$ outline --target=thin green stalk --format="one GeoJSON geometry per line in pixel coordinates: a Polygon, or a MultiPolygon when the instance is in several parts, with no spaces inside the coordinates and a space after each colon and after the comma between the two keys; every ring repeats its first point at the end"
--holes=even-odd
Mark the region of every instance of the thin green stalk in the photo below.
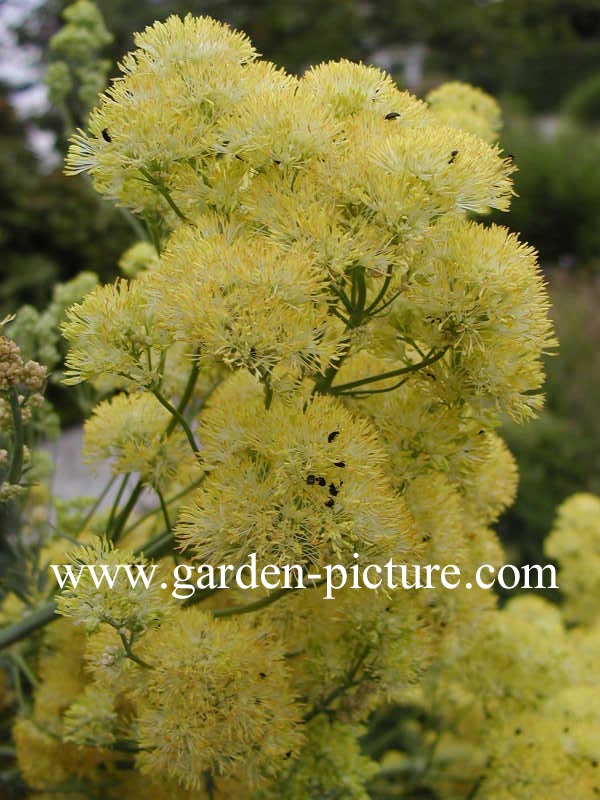
{"type": "Polygon", "coordinates": [[[161,491],[156,488],[156,492],[159,499],[160,505],[165,522],[167,530],[169,531],[173,530],[170,521],[166,504],[163,496],[161,491]]]}
{"type": "Polygon", "coordinates": [[[319,714],[327,711],[330,704],[336,699],[342,695],[349,689],[360,684],[361,680],[355,680],[359,670],[371,649],[370,645],[366,645],[361,652],[356,660],[355,664],[350,669],[344,683],[334,689],[319,703],[312,708],[304,717],[304,722],[308,722],[319,714]]]}
{"type": "Polygon", "coordinates": [[[358,327],[363,321],[365,316],[366,292],[366,284],[364,267],[357,267],[354,272],[353,277],[353,289],[356,285],[356,302],[353,304],[354,308],[350,317],[351,327],[358,327]]]}
{"type": "Polygon", "coordinates": [[[158,389],[154,387],[151,390],[154,395],[161,404],[170,412],[172,416],[180,425],[184,431],[192,449],[195,454],[199,453],[199,448],[196,442],[192,431],[182,413],[176,408],[162,395],[158,389]]]}
{"type": "MultiPolygon", "coordinates": [[[[194,360],[185,388],[177,408],[178,412],[182,415],[187,406],[192,395],[199,375],[200,369],[197,360],[194,360]]],[[[166,436],[170,435],[174,429],[177,423],[177,418],[172,418],[169,423],[166,430],[166,436]]],[[[195,358],[198,354],[196,351],[195,358]]]]}
{"type": "Polygon", "coordinates": [[[438,361],[445,353],[448,348],[444,348],[436,353],[430,352],[425,359],[409,366],[354,381],[345,384],[341,384],[331,388],[332,394],[340,394],[358,387],[380,381],[389,379],[413,372],[417,371],[438,361]]]}
{"type": "Polygon", "coordinates": [[[116,522],[107,534],[110,541],[115,542],[120,538],[126,523],[137,502],[144,487],[143,481],[140,479],[134,487],[128,500],[125,506],[116,519],[116,522]]]}
{"type": "Polygon", "coordinates": [[[114,499],[107,524],[107,530],[110,530],[113,524],[118,507],[123,494],[130,477],[131,473],[126,473],[123,478],[115,499],[114,499]]]}
{"type": "Polygon", "coordinates": [[[382,287],[375,298],[370,305],[366,308],[365,312],[367,315],[376,310],[378,303],[382,300],[386,293],[391,281],[392,277],[392,269],[389,265],[382,287]]]}
{"type": "Polygon", "coordinates": [[[371,316],[374,317],[378,316],[400,296],[401,292],[400,290],[396,292],[384,303],[381,306],[371,313],[371,316]]]}
{"type": "Polygon", "coordinates": [[[22,655],[16,650],[11,653],[14,662],[27,679],[32,687],[36,688],[39,684],[38,678],[33,673],[30,667],[22,655]]]}
{"type": "Polygon", "coordinates": [[[405,384],[410,377],[406,377],[391,386],[385,388],[369,390],[346,391],[342,392],[335,392],[336,396],[343,397],[352,397],[357,398],[369,396],[377,394],[386,393],[394,390],[405,384]]]}
{"type": "Polygon", "coordinates": [[[172,546],[174,538],[172,530],[166,530],[156,535],[146,543],[135,551],[135,555],[142,555],[148,559],[152,558],[157,559],[168,553],[172,546]]]}
{"type": "Polygon", "coordinates": [[[352,313],[353,307],[351,301],[350,301],[344,291],[341,287],[334,286],[332,288],[334,292],[339,298],[342,302],[348,313],[352,313]]]}
{"type": "Polygon", "coordinates": [[[116,473],[110,479],[103,490],[86,515],[75,535],[76,539],[85,529],[112,487],[117,477],[116,473]]]}
{"type": "Polygon", "coordinates": [[[14,434],[13,443],[13,450],[7,478],[8,483],[13,484],[17,484],[21,478],[23,466],[24,432],[24,428],[16,387],[11,387],[9,394],[9,401],[12,417],[14,434]]]}
{"type": "MultiPolygon", "coordinates": [[[[283,596],[289,593],[301,590],[301,587],[282,587],[273,591],[265,597],[251,603],[220,609],[213,610],[212,614],[215,618],[239,615],[253,612],[261,609],[267,607],[278,600],[283,596]]],[[[315,588],[323,584],[325,580],[313,582],[309,588],[315,588]]]]}
{"type": "MultiPolygon", "coordinates": [[[[165,500],[165,504],[167,507],[200,486],[205,478],[205,474],[202,477],[195,481],[175,495],[165,500]]],[[[128,534],[160,510],[159,508],[153,508],[137,519],[131,524],[124,529],[124,534],[128,534]]]]}
{"type": "Polygon", "coordinates": [[[131,640],[128,641],[125,635],[118,629],[118,633],[124,648],[126,656],[132,661],[142,667],[148,669],[153,669],[152,665],[149,664],[134,654],[131,648],[132,642],[131,640]]]}
{"type": "Polygon", "coordinates": [[[226,608],[213,610],[212,614],[216,618],[234,616],[253,612],[259,610],[268,606],[275,602],[286,594],[297,590],[294,588],[283,588],[283,587],[272,592],[264,598],[244,605],[240,605],[226,608]]]}
{"type": "Polygon", "coordinates": [[[156,176],[152,175],[149,171],[142,167],[139,167],[140,171],[145,178],[157,189],[177,216],[185,223],[190,223],[190,220],[181,211],[173,199],[168,189],[162,180],[156,176]]]}
{"type": "Polygon", "coordinates": [[[48,623],[55,617],[56,607],[55,601],[49,600],[34,611],[24,617],[18,622],[6,627],[0,631],[0,649],[1,649],[25,638],[38,629],[44,626],[48,623]]]}

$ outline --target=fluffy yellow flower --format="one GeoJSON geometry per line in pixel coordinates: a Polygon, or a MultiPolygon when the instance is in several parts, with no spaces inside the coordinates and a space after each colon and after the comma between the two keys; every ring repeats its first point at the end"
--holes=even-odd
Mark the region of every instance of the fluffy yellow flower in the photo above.
{"type": "Polygon", "coordinates": [[[545,543],[545,550],[548,556],[557,560],[560,568],[557,582],[565,596],[564,613],[567,621],[590,625],[598,619],[598,607],[600,599],[600,498],[590,494],[579,493],[570,497],[559,507],[558,516],[552,531],[545,543]]]}
{"type": "Polygon", "coordinates": [[[152,486],[162,491],[176,476],[180,470],[190,477],[199,474],[195,458],[185,435],[179,430],[175,430],[168,438],[165,434],[172,416],[151,393],[142,392],[129,395],[122,393],[97,405],[84,427],[83,455],[86,460],[93,465],[104,459],[112,459],[111,467],[115,473],[139,472],[141,478],[152,486]]]}
{"type": "Polygon", "coordinates": [[[140,769],[150,775],[166,775],[191,788],[200,788],[206,771],[214,776],[234,774],[241,766],[250,782],[259,782],[266,777],[276,775],[290,758],[298,754],[303,738],[299,725],[299,710],[288,690],[288,675],[281,649],[271,636],[242,619],[214,620],[209,612],[193,609],[181,612],[171,624],[145,637],[142,652],[154,668],[143,671],[137,694],[138,721],[141,751],[137,759],[140,769]]]}
{"type": "Polygon", "coordinates": [[[541,354],[556,345],[548,315],[548,299],[534,250],[505,229],[497,226],[485,227],[467,221],[450,225],[441,225],[423,246],[413,269],[413,278],[393,312],[390,322],[401,337],[405,330],[426,352],[447,349],[446,355],[429,368],[437,381],[435,390],[443,401],[451,404],[468,402],[476,413],[502,408],[517,419],[526,418],[542,405],[542,397],[533,392],[541,387],[544,378],[541,354]]]}
{"type": "Polygon", "coordinates": [[[341,403],[330,397],[315,397],[304,410],[301,397],[287,403],[277,400],[266,412],[259,387],[241,373],[216,392],[201,419],[199,434],[203,446],[202,457],[210,473],[181,513],[176,534],[181,545],[190,548],[197,558],[212,563],[244,563],[253,551],[258,563],[297,564],[308,567],[352,558],[355,549],[363,559],[382,557],[391,552],[411,552],[413,533],[404,502],[394,494],[387,471],[387,457],[368,421],[353,417],[341,403]]]}
{"type": "Polygon", "coordinates": [[[322,373],[341,352],[341,330],[338,321],[329,315],[324,282],[308,256],[299,248],[285,248],[261,238],[241,236],[231,239],[224,234],[205,238],[201,229],[182,225],[170,240],[160,270],[152,274],[155,302],[161,304],[164,329],[196,347],[203,353],[232,367],[242,367],[265,379],[277,364],[283,363],[294,372],[322,373]]]}
{"type": "Polygon", "coordinates": [[[427,95],[426,100],[429,105],[434,116],[443,124],[463,129],[475,134],[484,141],[489,142],[496,141],[501,124],[501,113],[499,105],[492,97],[481,90],[468,84],[455,81],[445,83],[433,90],[427,95]]]}
{"type": "Polygon", "coordinates": [[[70,346],[66,359],[67,372],[65,383],[76,384],[86,380],[112,379],[124,386],[147,386],[155,380],[161,354],[167,349],[173,339],[172,334],[157,326],[155,309],[148,294],[145,282],[142,277],[129,282],[121,280],[111,285],[97,287],[81,301],[68,309],[62,331],[70,346]]]}
{"type": "Polygon", "coordinates": [[[104,624],[110,625],[127,639],[131,639],[160,624],[170,610],[169,604],[157,581],[152,581],[148,587],[143,580],[139,568],[144,568],[148,580],[152,572],[152,568],[145,559],[124,550],[116,549],[99,539],[95,544],[81,547],[69,555],[73,573],[79,578],[76,586],[67,583],[57,598],[57,612],[85,626],[86,632],[94,633],[104,624]],[[96,577],[107,576],[115,581],[112,588],[106,578],[97,582],[87,565],[92,565],[96,577]],[[132,580],[127,573],[127,566],[131,574],[132,580]]]}
{"type": "Polygon", "coordinates": [[[310,96],[320,104],[330,108],[338,119],[344,119],[359,114],[373,114],[383,118],[387,115],[391,115],[389,122],[399,120],[401,124],[417,122],[426,114],[426,106],[408,93],[399,91],[396,85],[390,76],[376,67],[353,62],[343,59],[320,64],[307,70],[299,84],[298,91],[299,96],[310,96]]]}

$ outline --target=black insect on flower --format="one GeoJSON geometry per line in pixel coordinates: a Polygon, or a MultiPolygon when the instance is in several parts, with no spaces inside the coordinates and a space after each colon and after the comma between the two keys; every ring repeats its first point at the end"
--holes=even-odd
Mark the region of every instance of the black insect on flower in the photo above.
{"type": "Polygon", "coordinates": [[[338,495],[339,491],[339,489],[333,484],[335,483],[331,483],[329,486],[329,494],[334,497],[338,495]]]}
{"type": "Polygon", "coordinates": [[[110,136],[107,128],[104,128],[101,133],[104,140],[109,144],[112,140],[111,136],[110,136]]]}
{"type": "Polygon", "coordinates": [[[325,503],[325,506],[331,508],[334,506],[334,500],[333,498],[329,498],[325,503]]]}
{"type": "Polygon", "coordinates": [[[324,487],[326,484],[326,479],[323,477],[321,476],[317,478],[317,482],[320,486],[324,487]]]}
{"type": "Polygon", "coordinates": [[[335,466],[339,468],[343,468],[346,466],[345,462],[340,460],[341,461],[337,461],[333,462],[335,466]]]}
{"type": "Polygon", "coordinates": [[[452,150],[450,157],[448,161],[448,164],[450,164],[454,163],[455,160],[457,155],[458,155],[458,150],[454,149],[456,150],[452,150]]]}
{"type": "Polygon", "coordinates": [[[309,474],[306,479],[307,484],[310,485],[314,485],[316,481],[316,479],[315,475],[311,474],[309,474]]]}
{"type": "Polygon", "coordinates": [[[331,432],[328,435],[327,439],[329,443],[332,443],[336,438],[339,434],[340,432],[339,430],[335,430],[331,432]]]}
{"type": "Polygon", "coordinates": [[[402,115],[398,112],[393,111],[395,112],[389,112],[389,113],[385,115],[385,120],[391,120],[399,118],[402,115]]]}

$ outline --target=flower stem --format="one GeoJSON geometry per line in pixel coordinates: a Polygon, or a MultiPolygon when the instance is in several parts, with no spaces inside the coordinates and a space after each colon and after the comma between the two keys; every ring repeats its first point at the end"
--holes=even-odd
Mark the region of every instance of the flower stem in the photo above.
{"type": "Polygon", "coordinates": [[[9,394],[9,401],[12,417],[14,433],[13,450],[7,480],[11,484],[18,484],[21,477],[23,465],[24,433],[24,429],[17,391],[14,387],[11,387],[9,394]]]}

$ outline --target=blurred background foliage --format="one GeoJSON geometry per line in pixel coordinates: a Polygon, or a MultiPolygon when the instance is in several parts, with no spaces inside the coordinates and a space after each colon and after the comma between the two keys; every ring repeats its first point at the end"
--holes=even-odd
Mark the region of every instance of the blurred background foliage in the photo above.
{"type": "MultiPolygon", "coordinates": [[[[504,108],[505,124],[501,145],[516,161],[515,197],[511,211],[493,219],[517,231],[538,249],[549,282],[561,348],[559,356],[548,359],[547,407],[538,421],[518,428],[507,425],[504,433],[520,465],[521,482],[517,505],[501,520],[501,531],[513,562],[543,561],[541,543],[551,524],[557,504],[573,491],[600,491],[600,122],[600,1],[588,0],[376,0],[96,0],[113,38],[101,54],[113,64],[132,46],[132,32],[172,13],[208,14],[246,31],[262,55],[298,73],[309,64],[343,57],[375,63],[392,72],[398,81],[419,95],[446,79],[466,80],[496,95],[504,108]]],[[[67,178],[34,153],[27,138],[32,129],[54,131],[56,152],[65,150],[64,115],[52,107],[33,118],[16,117],[12,105],[20,87],[0,87],[0,315],[26,302],[41,308],[50,300],[53,284],[88,269],[107,281],[116,275],[119,255],[137,237],[125,217],[94,194],[83,179],[67,178]]],[[[48,59],[50,38],[60,29],[65,0],[44,0],[23,17],[15,33],[19,44],[36,48],[42,62],[48,59]]]]}

